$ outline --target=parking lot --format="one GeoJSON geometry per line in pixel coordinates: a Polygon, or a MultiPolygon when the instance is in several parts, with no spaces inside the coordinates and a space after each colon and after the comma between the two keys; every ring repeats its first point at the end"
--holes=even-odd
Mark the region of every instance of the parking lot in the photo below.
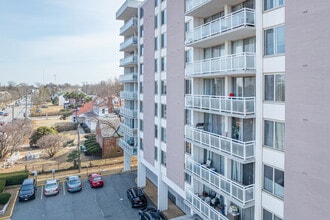
{"type": "MultiPolygon", "coordinates": [[[[130,202],[127,198],[126,192],[129,187],[135,186],[136,172],[128,172],[107,176],[103,176],[104,182],[104,188],[91,188],[86,178],[82,180],[83,188],[81,192],[71,193],[67,192],[65,182],[60,182],[60,191],[58,195],[47,197],[43,196],[43,186],[37,187],[36,199],[24,202],[16,202],[12,217],[13,220],[30,219],[45,219],[50,220],[54,219],[58,220],[105,219],[121,219],[125,220],[134,219],[138,219],[138,212],[139,208],[131,208],[130,202]]],[[[156,206],[151,202],[148,198],[148,206],[156,206]]]]}

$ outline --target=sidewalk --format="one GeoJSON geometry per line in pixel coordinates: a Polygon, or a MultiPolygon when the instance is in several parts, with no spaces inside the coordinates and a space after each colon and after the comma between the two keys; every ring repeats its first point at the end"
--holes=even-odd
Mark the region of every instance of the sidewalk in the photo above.
{"type": "MultiPolygon", "coordinates": [[[[181,216],[182,216],[186,214],[176,206],[172,201],[168,199],[168,209],[164,211],[162,211],[165,216],[169,219],[172,219],[181,216]]],[[[155,204],[157,204],[158,195],[157,192],[157,187],[151,182],[147,179],[146,185],[143,189],[143,190],[149,198],[155,204]]]]}

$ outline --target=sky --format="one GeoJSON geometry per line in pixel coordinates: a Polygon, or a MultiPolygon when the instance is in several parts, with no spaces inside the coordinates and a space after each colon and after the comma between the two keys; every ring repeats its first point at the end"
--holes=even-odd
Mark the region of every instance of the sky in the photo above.
{"type": "Polygon", "coordinates": [[[34,85],[38,83],[45,84],[49,83],[60,84],[68,83],[73,84],[96,83],[116,78],[123,73],[123,69],[119,67],[119,60],[124,56],[119,50],[120,43],[125,39],[119,35],[119,31],[124,22],[116,19],[116,12],[124,2],[124,0],[0,0],[0,85],[8,85],[8,82],[23,83],[34,85]]]}

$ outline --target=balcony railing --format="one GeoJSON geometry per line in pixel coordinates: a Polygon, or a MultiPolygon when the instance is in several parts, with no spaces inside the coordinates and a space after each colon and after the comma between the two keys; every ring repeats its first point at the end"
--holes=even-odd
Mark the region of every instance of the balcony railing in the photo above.
{"type": "Polygon", "coordinates": [[[212,207],[195,194],[192,192],[190,188],[186,188],[185,190],[186,194],[186,199],[185,201],[188,206],[192,209],[199,215],[204,217],[203,219],[222,220],[229,220],[228,218],[212,207]]]}
{"type": "Polygon", "coordinates": [[[137,61],[138,59],[137,55],[132,55],[125,57],[120,60],[120,66],[122,67],[128,65],[137,65],[137,61]]]}
{"type": "Polygon", "coordinates": [[[255,155],[255,141],[251,141],[245,142],[237,140],[217,134],[206,131],[186,125],[185,128],[185,138],[194,142],[200,144],[212,149],[213,151],[217,151],[220,154],[226,154],[232,156],[234,160],[236,158],[243,161],[243,162],[247,162],[253,160],[255,155]]]}
{"type": "Polygon", "coordinates": [[[120,35],[124,35],[122,34],[128,30],[128,29],[132,28],[137,29],[138,21],[139,20],[135,17],[132,18],[125,23],[120,29],[120,35]]]}
{"type": "Polygon", "coordinates": [[[132,146],[126,142],[124,141],[126,140],[120,139],[119,141],[119,145],[123,150],[131,155],[137,155],[137,148],[134,144],[134,146],[132,146]]]}
{"type": "MultiPolygon", "coordinates": [[[[244,8],[239,10],[222,17],[202,25],[195,28],[191,31],[186,33],[186,45],[215,35],[220,35],[232,30],[236,29],[240,27],[249,26],[255,26],[255,13],[254,9],[244,8]]],[[[206,2],[208,1],[203,1],[206,2]]]]}
{"type": "Polygon", "coordinates": [[[133,37],[131,37],[126,40],[122,43],[120,45],[120,51],[124,51],[126,49],[130,47],[136,47],[138,42],[138,38],[135,36],[133,37]]]}
{"type": "Polygon", "coordinates": [[[120,91],[120,98],[127,100],[136,100],[137,98],[137,92],[133,91],[120,91]]]}
{"type": "Polygon", "coordinates": [[[137,128],[131,128],[130,126],[123,123],[121,123],[120,126],[120,132],[122,132],[123,133],[128,135],[126,136],[134,136],[137,132],[137,128]]]}
{"type": "Polygon", "coordinates": [[[186,12],[188,12],[198,7],[199,7],[204,4],[211,1],[212,0],[186,0],[186,12]]]}
{"type": "Polygon", "coordinates": [[[234,54],[226,56],[219,57],[208,59],[200,60],[192,62],[186,64],[185,73],[187,77],[201,76],[224,75],[228,75],[238,73],[255,71],[256,67],[255,66],[255,53],[251,52],[243,52],[245,53],[234,54]]]}
{"type": "Polygon", "coordinates": [[[127,108],[123,107],[121,108],[120,109],[120,114],[125,117],[127,117],[136,118],[137,116],[137,110],[127,108]]]}
{"type": "Polygon", "coordinates": [[[211,111],[215,113],[223,113],[238,116],[250,116],[255,114],[255,97],[234,97],[222,96],[202,95],[185,95],[185,108],[193,108],[203,110],[211,111]]]}
{"type": "Polygon", "coordinates": [[[120,75],[119,80],[121,82],[132,82],[137,81],[138,75],[137,73],[126,73],[122,75],[120,75]]]}
{"type": "Polygon", "coordinates": [[[244,186],[216,172],[189,158],[185,159],[185,170],[197,177],[205,183],[212,187],[217,189],[217,190],[226,194],[230,197],[233,198],[243,205],[253,201],[254,199],[254,185],[252,184],[248,186],[244,186]]]}

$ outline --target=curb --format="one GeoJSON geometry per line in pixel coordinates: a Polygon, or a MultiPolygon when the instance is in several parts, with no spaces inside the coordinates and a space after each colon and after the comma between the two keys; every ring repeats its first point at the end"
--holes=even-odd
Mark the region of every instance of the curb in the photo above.
{"type": "Polygon", "coordinates": [[[19,191],[17,191],[14,199],[13,205],[8,216],[0,217],[0,220],[5,220],[10,219],[13,213],[13,210],[15,206],[18,194],[19,191]]]}

